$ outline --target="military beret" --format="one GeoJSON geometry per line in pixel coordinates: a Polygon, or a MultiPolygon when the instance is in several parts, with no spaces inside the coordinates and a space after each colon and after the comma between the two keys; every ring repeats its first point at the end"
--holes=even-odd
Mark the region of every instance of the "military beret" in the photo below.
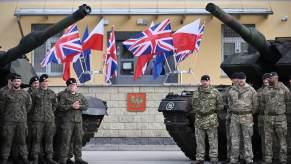
{"type": "Polygon", "coordinates": [[[74,78],[70,78],[66,81],[66,85],[69,86],[70,84],[77,83],[76,79],[74,78]]]}
{"type": "Polygon", "coordinates": [[[271,77],[276,76],[278,76],[278,73],[276,72],[272,72],[270,73],[271,77]]]}
{"type": "Polygon", "coordinates": [[[208,75],[203,75],[202,77],[201,75],[201,80],[206,80],[206,81],[210,80],[210,76],[208,75]]]}
{"type": "Polygon", "coordinates": [[[234,72],[231,76],[231,79],[238,79],[238,78],[239,73],[238,72],[234,72]]]}
{"type": "Polygon", "coordinates": [[[246,74],[243,72],[239,72],[238,75],[238,79],[246,79],[246,74]]]}
{"type": "Polygon", "coordinates": [[[39,81],[39,80],[38,76],[33,76],[30,80],[29,85],[31,86],[33,82],[38,81],[39,81]]]}
{"type": "Polygon", "coordinates": [[[43,82],[44,80],[48,79],[49,76],[46,74],[42,74],[39,79],[39,82],[43,82]]]}
{"type": "Polygon", "coordinates": [[[263,81],[264,80],[271,77],[271,74],[269,73],[265,73],[262,77],[263,81]]]}
{"type": "Polygon", "coordinates": [[[10,78],[12,79],[10,80],[21,79],[21,75],[15,74],[10,78]]]}
{"type": "Polygon", "coordinates": [[[8,80],[12,80],[12,78],[17,74],[15,73],[10,73],[7,77],[8,80]]]}

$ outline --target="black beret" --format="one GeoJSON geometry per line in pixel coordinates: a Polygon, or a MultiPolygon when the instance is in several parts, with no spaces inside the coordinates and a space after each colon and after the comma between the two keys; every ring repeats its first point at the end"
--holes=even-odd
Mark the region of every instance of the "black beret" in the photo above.
{"type": "Polygon", "coordinates": [[[66,85],[69,86],[70,84],[77,83],[76,79],[74,78],[70,78],[66,81],[66,85]]]}
{"type": "Polygon", "coordinates": [[[30,80],[29,85],[31,86],[33,82],[38,81],[39,81],[39,80],[38,76],[33,76],[30,80]]]}
{"type": "Polygon", "coordinates": [[[238,78],[239,73],[238,72],[234,72],[231,76],[231,79],[238,79],[238,78]]]}
{"type": "Polygon", "coordinates": [[[246,79],[246,74],[243,72],[239,72],[238,75],[238,79],[246,79]]]}
{"type": "Polygon", "coordinates": [[[271,77],[271,74],[269,73],[265,73],[262,77],[263,81],[264,80],[271,77]]]}
{"type": "Polygon", "coordinates": [[[12,80],[12,78],[17,74],[15,73],[12,73],[8,74],[7,78],[8,80],[12,80]]]}
{"type": "Polygon", "coordinates": [[[206,81],[210,80],[210,76],[208,75],[203,75],[202,77],[201,75],[201,80],[208,80],[206,81]]]}
{"type": "Polygon", "coordinates": [[[44,80],[48,79],[49,76],[46,74],[42,74],[39,79],[39,82],[43,82],[44,80]]]}
{"type": "Polygon", "coordinates": [[[270,73],[271,77],[276,76],[278,76],[278,73],[276,72],[272,72],[270,73]]]}
{"type": "Polygon", "coordinates": [[[11,80],[20,79],[21,79],[21,75],[15,74],[13,76],[12,74],[11,80]]]}

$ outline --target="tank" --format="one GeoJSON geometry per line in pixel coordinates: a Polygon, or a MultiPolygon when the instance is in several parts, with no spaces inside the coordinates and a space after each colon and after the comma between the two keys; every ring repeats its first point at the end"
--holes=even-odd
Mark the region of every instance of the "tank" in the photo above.
{"type": "MultiPolygon", "coordinates": [[[[53,25],[44,30],[45,31],[32,32],[22,38],[17,46],[14,47],[5,52],[0,52],[0,77],[4,77],[0,79],[0,87],[7,85],[7,81],[5,77],[7,77],[10,72],[21,74],[24,86],[28,86],[30,78],[36,74],[31,64],[24,56],[41,45],[46,42],[46,40],[58,33],[63,31],[66,28],[87,16],[91,12],[91,8],[85,4],[83,4],[72,14],[53,25]]],[[[83,145],[85,145],[90,139],[98,129],[100,125],[107,110],[106,102],[96,98],[92,97],[87,97],[89,104],[89,110],[83,113],[83,120],[84,134],[83,145]]]]}
{"type": "MultiPolygon", "coordinates": [[[[257,90],[262,84],[261,76],[265,73],[274,71],[278,72],[281,81],[288,85],[288,76],[290,75],[291,65],[291,41],[287,39],[291,37],[278,37],[273,40],[266,40],[265,36],[262,33],[255,29],[250,29],[240,23],[233,17],[225,12],[213,3],[207,3],[206,10],[210,12],[213,16],[217,18],[237,33],[252,47],[245,53],[231,55],[222,62],[220,68],[230,77],[235,72],[245,72],[247,76],[247,82],[253,85],[257,90]]],[[[194,122],[193,118],[196,116],[190,116],[188,112],[191,110],[191,99],[193,92],[191,91],[183,91],[180,95],[171,93],[168,94],[161,102],[158,110],[163,113],[165,119],[164,121],[166,128],[170,135],[188,158],[195,161],[196,148],[194,122]]],[[[224,160],[227,158],[225,121],[226,111],[219,116],[218,140],[219,142],[219,160],[224,160]]],[[[257,116],[255,116],[254,135],[252,139],[254,156],[254,160],[261,160],[262,155],[261,152],[260,137],[258,136],[257,121],[257,116]]],[[[288,129],[288,135],[287,139],[288,147],[288,160],[290,163],[291,155],[291,134],[290,136],[291,128],[291,117],[290,113],[287,113],[288,129]]],[[[227,86],[215,86],[223,93],[227,86]]]]}

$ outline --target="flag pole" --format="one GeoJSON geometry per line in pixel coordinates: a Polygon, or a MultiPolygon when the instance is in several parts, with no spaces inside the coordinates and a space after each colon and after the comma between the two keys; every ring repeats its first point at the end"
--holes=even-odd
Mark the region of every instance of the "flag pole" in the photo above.
{"type": "Polygon", "coordinates": [[[175,52],[174,51],[173,58],[174,58],[175,70],[173,71],[178,70],[177,67],[177,61],[175,56],[175,52]]]}
{"type": "Polygon", "coordinates": [[[165,53],[163,53],[163,55],[164,57],[169,70],[170,70],[171,73],[172,71],[170,67],[167,59],[165,55],[165,53]]]}

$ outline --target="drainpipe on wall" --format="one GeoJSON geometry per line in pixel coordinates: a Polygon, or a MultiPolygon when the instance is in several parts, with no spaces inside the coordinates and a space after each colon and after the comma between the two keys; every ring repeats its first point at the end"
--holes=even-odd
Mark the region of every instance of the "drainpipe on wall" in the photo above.
{"type": "Polygon", "coordinates": [[[24,36],[24,35],[22,27],[21,22],[20,23],[21,16],[17,16],[17,24],[18,24],[21,35],[22,39],[24,36]]]}

